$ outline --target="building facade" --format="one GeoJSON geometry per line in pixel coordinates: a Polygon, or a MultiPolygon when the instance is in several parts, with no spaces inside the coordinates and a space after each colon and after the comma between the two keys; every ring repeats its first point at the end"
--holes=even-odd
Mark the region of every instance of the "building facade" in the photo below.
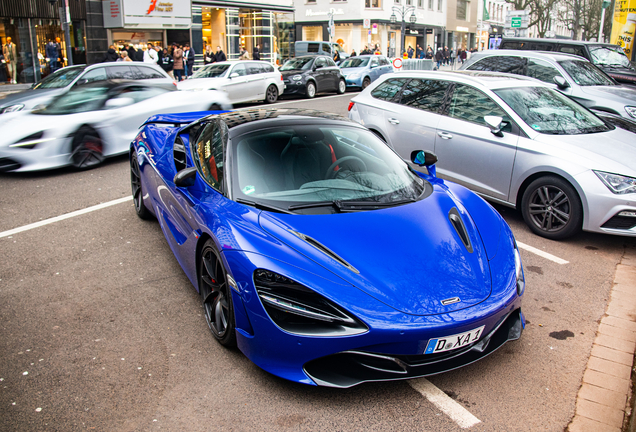
{"type": "Polygon", "coordinates": [[[456,0],[449,1],[446,25],[446,40],[444,45],[454,49],[471,49],[477,47],[477,18],[481,0],[456,0]]]}
{"type": "Polygon", "coordinates": [[[329,15],[332,11],[335,27],[332,42],[338,42],[346,52],[356,51],[357,54],[367,46],[372,47],[378,46],[383,54],[393,57],[399,55],[401,40],[401,20],[405,19],[405,50],[410,46],[415,50],[417,45],[424,49],[428,46],[434,47],[443,45],[445,33],[446,14],[448,0],[295,0],[296,40],[313,41],[327,41],[331,38],[328,29],[329,15]],[[396,17],[396,22],[392,23],[390,18],[394,11],[395,6],[398,10],[396,17]],[[401,11],[410,8],[403,18],[401,11]],[[413,24],[410,19],[412,14],[416,17],[413,24]]]}

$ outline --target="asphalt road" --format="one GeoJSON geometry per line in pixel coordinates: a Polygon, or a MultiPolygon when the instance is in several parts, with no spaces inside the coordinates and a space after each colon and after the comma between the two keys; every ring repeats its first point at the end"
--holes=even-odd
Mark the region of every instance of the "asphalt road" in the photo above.
{"type": "MultiPolygon", "coordinates": [[[[366,384],[345,390],[308,387],[284,381],[260,370],[236,350],[227,350],[214,341],[203,319],[200,299],[173,256],[157,223],[138,220],[130,201],[0,239],[0,431],[149,430],[224,430],[460,431],[460,426],[406,382],[366,384]]],[[[517,240],[570,262],[562,265],[522,249],[527,285],[523,309],[529,323],[521,338],[474,365],[428,379],[481,421],[469,430],[480,431],[562,431],[574,414],[575,400],[597,327],[605,308],[615,269],[626,247],[636,247],[633,239],[584,233],[564,242],[549,241],[531,234],[516,211],[497,207],[511,226],[517,240]]],[[[0,175],[0,232],[130,195],[128,157],[118,157],[95,169],[81,173],[65,169],[36,174],[0,175]]],[[[281,106],[321,109],[346,115],[351,93],[336,97],[319,97],[314,100],[283,100],[281,106]]]]}

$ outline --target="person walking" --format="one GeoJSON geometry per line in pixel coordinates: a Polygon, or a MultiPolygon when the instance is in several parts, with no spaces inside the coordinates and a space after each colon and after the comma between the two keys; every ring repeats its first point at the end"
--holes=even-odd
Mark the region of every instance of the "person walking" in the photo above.
{"type": "Polygon", "coordinates": [[[336,64],[338,64],[340,61],[341,60],[340,55],[337,49],[334,49],[334,52],[333,59],[336,64]]]}
{"type": "Polygon", "coordinates": [[[453,65],[454,67],[455,57],[455,49],[451,48],[449,52],[450,63],[452,67],[453,65]]]}
{"type": "Polygon", "coordinates": [[[148,43],[147,45],[147,49],[143,54],[143,62],[146,63],[153,64],[157,64],[158,60],[158,55],[152,43],[148,43]]]}
{"type": "Polygon", "coordinates": [[[249,52],[243,47],[242,46],[239,58],[239,60],[250,60],[249,52]]]}
{"type": "Polygon", "coordinates": [[[132,44],[130,44],[127,49],[128,57],[132,60],[130,61],[135,61],[137,57],[137,51],[132,44]]]}
{"type": "Polygon", "coordinates": [[[445,46],[443,52],[443,63],[446,65],[450,64],[449,63],[450,58],[450,54],[449,50],[447,46],[445,46]]]}
{"type": "Polygon", "coordinates": [[[261,48],[260,44],[257,44],[254,48],[252,57],[254,61],[255,60],[260,60],[260,48],[261,48]]]}
{"type": "Polygon", "coordinates": [[[58,63],[58,54],[56,45],[53,40],[54,39],[49,39],[49,41],[45,47],[45,56],[46,60],[49,64],[50,73],[54,73],[59,68],[58,63]]]}
{"type": "Polygon", "coordinates": [[[157,64],[172,78],[174,79],[173,68],[173,60],[169,53],[167,48],[164,48],[163,51],[158,53],[159,57],[157,64]]]}
{"type": "Polygon", "coordinates": [[[173,51],[173,72],[175,78],[178,82],[182,80],[184,69],[184,60],[183,51],[179,45],[175,44],[173,51]]]}
{"type": "Polygon", "coordinates": [[[206,65],[212,63],[216,61],[215,56],[215,54],[212,49],[211,45],[207,44],[205,49],[203,57],[204,57],[204,65],[206,65]]]}
{"type": "MultiPolygon", "coordinates": [[[[115,49],[114,45],[110,45],[107,51],[101,61],[102,62],[114,62],[118,60],[119,56],[115,50],[115,49]]],[[[46,56],[49,57],[49,44],[47,44],[46,51],[46,56]]],[[[51,58],[51,60],[51,65],[53,62],[51,58]]],[[[53,43],[53,47],[55,48],[55,46],[53,43]]],[[[53,67],[50,68],[53,69],[53,67]]]]}
{"type": "Polygon", "coordinates": [[[433,51],[430,45],[427,48],[425,56],[426,59],[433,59],[434,56],[433,51]]]}
{"type": "Polygon", "coordinates": [[[358,56],[357,55],[355,49],[353,49],[350,55],[352,57],[358,56]]]}
{"type": "Polygon", "coordinates": [[[6,62],[4,58],[4,56],[0,50],[0,83],[2,84],[6,83],[7,79],[6,70],[6,62]]]}
{"type": "Polygon", "coordinates": [[[464,63],[466,61],[467,57],[467,53],[465,49],[462,49],[461,55],[460,59],[461,57],[461,62],[464,63]]]}
{"type": "Polygon", "coordinates": [[[217,46],[217,51],[214,55],[216,63],[217,62],[222,62],[227,60],[227,57],[220,46],[217,46]]]}
{"type": "Polygon", "coordinates": [[[131,62],[133,61],[129,56],[127,51],[126,50],[122,50],[120,56],[120,58],[116,61],[131,62]]]}
{"type": "Polygon", "coordinates": [[[185,75],[187,79],[193,75],[193,69],[195,58],[195,53],[193,49],[188,45],[190,44],[185,44],[183,51],[183,57],[185,65],[184,70],[185,68],[185,75]]]}
{"type": "Polygon", "coordinates": [[[12,41],[11,37],[6,37],[6,43],[3,47],[3,53],[8,76],[11,83],[16,84],[17,82],[17,52],[16,45],[12,41]]]}
{"type": "Polygon", "coordinates": [[[439,46],[435,55],[435,60],[437,63],[437,69],[439,70],[440,67],[444,57],[443,56],[443,49],[440,47],[439,46]]]}

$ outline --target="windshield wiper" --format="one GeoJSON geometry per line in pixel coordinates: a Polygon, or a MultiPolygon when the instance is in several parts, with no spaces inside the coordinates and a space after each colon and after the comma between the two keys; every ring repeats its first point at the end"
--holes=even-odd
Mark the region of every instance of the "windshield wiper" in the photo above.
{"type": "Polygon", "coordinates": [[[361,201],[339,201],[339,205],[341,210],[346,211],[353,211],[365,209],[379,209],[392,207],[412,203],[418,200],[411,198],[407,199],[387,202],[361,201]]]}
{"type": "Polygon", "coordinates": [[[293,213],[285,209],[278,207],[266,204],[256,202],[239,198],[234,201],[236,202],[251,206],[257,209],[262,210],[277,212],[287,214],[293,214],[293,213]]]}
{"type": "Polygon", "coordinates": [[[302,209],[312,208],[327,207],[332,206],[337,212],[341,212],[340,201],[334,200],[332,201],[323,201],[292,205],[288,207],[288,210],[291,211],[302,209]]]}

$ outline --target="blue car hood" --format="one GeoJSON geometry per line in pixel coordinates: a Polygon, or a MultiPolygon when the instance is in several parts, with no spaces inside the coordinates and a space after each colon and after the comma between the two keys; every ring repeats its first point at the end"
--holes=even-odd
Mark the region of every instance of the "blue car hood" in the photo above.
{"type": "Polygon", "coordinates": [[[270,234],[380,301],[404,313],[416,315],[428,315],[446,313],[472,306],[487,299],[491,292],[491,279],[487,257],[477,230],[468,214],[447,193],[438,191],[418,202],[387,209],[350,213],[322,215],[291,215],[262,212],[259,218],[260,226],[270,234]],[[467,250],[449,219],[448,215],[453,206],[459,210],[473,248],[472,253],[467,250]],[[350,269],[290,231],[300,233],[315,240],[352,266],[358,273],[350,269]],[[444,306],[440,301],[456,297],[461,301],[444,306]]]}

